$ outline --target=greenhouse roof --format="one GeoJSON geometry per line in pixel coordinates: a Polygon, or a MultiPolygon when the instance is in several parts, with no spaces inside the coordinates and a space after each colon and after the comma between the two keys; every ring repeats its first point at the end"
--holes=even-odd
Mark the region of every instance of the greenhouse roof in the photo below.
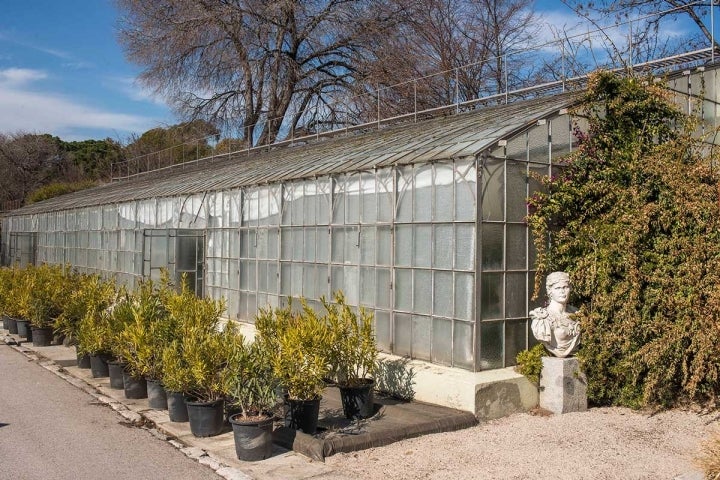
{"type": "Polygon", "coordinates": [[[576,103],[578,93],[566,93],[558,95],[514,102],[507,105],[482,107],[471,111],[409,123],[387,126],[375,131],[362,133],[351,132],[301,145],[278,147],[270,147],[266,150],[242,151],[226,156],[154,172],[128,180],[115,182],[25,206],[11,214],[30,214],[161,197],[177,196],[299,179],[370,170],[377,168],[476,156],[483,151],[535,124],[538,120],[549,117],[576,103]]]}

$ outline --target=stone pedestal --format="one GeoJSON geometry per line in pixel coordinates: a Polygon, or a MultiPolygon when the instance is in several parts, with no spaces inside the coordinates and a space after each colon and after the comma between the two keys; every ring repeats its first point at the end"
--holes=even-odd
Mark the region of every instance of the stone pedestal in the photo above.
{"type": "Polygon", "coordinates": [[[587,395],[586,376],[580,371],[578,359],[573,358],[542,357],[543,366],[540,379],[539,406],[558,414],[573,412],[587,411],[587,395]]]}

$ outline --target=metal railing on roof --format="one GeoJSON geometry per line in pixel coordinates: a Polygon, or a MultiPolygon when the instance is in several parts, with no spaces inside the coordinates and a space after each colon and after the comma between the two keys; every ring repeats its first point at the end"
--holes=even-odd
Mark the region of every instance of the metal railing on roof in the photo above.
{"type": "MultiPolygon", "coordinates": [[[[335,126],[323,131],[316,127],[316,131],[309,133],[304,129],[298,132],[291,128],[287,129],[284,139],[261,145],[252,145],[252,141],[225,138],[227,150],[221,152],[218,146],[222,144],[217,135],[199,138],[162,150],[111,164],[111,181],[132,178],[169,169],[183,169],[196,164],[230,156],[311,141],[315,139],[358,131],[377,129],[394,122],[413,121],[440,114],[460,112],[488,105],[504,104],[517,100],[552,95],[567,91],[582,89],[586,84],[588,73],[565,79],[566,59],[565,49],[561,48],[561,79],[540,84],[528,85],[510,89],[508,79],[508,57],[522,64],[522,55],[533,55],[533,59],[558,42],[553,41],[527,50],[511,52],[499,57],[474,63],[378,89],[342,102],[346,111],[351,110],[347,106],[359,103],[357,99],[364,98],[365,106],[375,104],[375,117],[368,121],[351,122],[348,115],[344,122],[334,119],[330,124],[335,126]],[[475,98],[462,99],[459,87],[460,72],[501,61],[505,78],[493,91],[480,92],[475,98]],[[424,86],[437,87],[436,81],[438,77],[447,82],[442,88],[455,92],[455,101],[431,107],[418,105],[418,93],[424,86]],[[402,104],[411,105],[407,111],[402,111],[402,104]],[[401,92],[405,95],[394,95],[393,91],[401,92]],[[391,113],[383,114],[383,107],[391,113]],[[393,97],[398,101],[392,104],[393,97]]],[[[640,63],[634,63],[631,45],[625,67],[612,70],[659,73],[666,69],[688,68],[707,62],[713,62],[717,49],[710,47],[640,63]]],[[[585,32],[565,39],[578,38],[590,39],[590,35],[607,35],[606,29],[622,27],[629,24],[632,31],[632,23],[687,7],[687,5],[621,22],[612,26],[585,32]]],[[[244,137],[252,139],[254,130],[271,122],[283,122],[283,118],[265,120],[259,124],[243,127],[244,137]]],[[[370,108],[365,108],[364,115],[370,114],[370,108]]]]}

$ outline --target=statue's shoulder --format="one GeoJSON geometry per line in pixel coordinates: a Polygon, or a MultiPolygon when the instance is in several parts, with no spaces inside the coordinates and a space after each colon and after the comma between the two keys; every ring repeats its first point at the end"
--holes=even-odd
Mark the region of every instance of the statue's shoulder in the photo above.
{"type": "Polygon", "coordinates": [[[543,319],[548,317],[549,315],[547,309],[544,307],[538,307],[529,312],[529,316],[533,319],[543,319]]]}

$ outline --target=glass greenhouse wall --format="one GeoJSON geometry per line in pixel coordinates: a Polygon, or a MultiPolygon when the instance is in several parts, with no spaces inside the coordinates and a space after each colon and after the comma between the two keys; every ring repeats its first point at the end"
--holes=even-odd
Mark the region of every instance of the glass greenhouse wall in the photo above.
{"type": "MultiPolygon", "coordinates": [[[[540,187],[538,178],[561,168],[561,158],[574,149],[573,125],[583,126],[555,105],[552,114],[543,114],[529,122],[526,110],[504,134],[502,119],[487,127],[494,136],[471,154],[458,155],[459,147],[446,147],[446,158],[318,174],[309,174],[257,184],[101,204],[24,214],[22,210],[1,219],[0,242],[3,263],[69,263],[81,271],[113,276],[132,286],[142,277],[157,278],[163,267],[178,281],[183,275],[199,295],[227,299],[228,317],[252,323],[259,307],[286,305],[289,299],[305,298],[312,307],[320,308],[320,298],[342,289],[349,304],[366,308],[374,312],[378,343],[385,352],[474,371],[513,366],[516,354],[535,343],[529,329],[528,312],[543,300],[533,300],[535,250],[526,224],[527,198],[540,187]]],[[[695,92],[693,85],[702,85],[707,98],[701,102],[684,93],[677,100],[689,109],[700,108],[705,133],[717,126],[718,110],[714,96],[717,79],[714,71],[696,72],[670,81],[677,92],[695,92]]],[[[476,137],[486,134],[474,130],[453,144],[460,146],[480,144],[476,137]]],[[[475,120],[484,127],[486,120],[475,120]]]]}

